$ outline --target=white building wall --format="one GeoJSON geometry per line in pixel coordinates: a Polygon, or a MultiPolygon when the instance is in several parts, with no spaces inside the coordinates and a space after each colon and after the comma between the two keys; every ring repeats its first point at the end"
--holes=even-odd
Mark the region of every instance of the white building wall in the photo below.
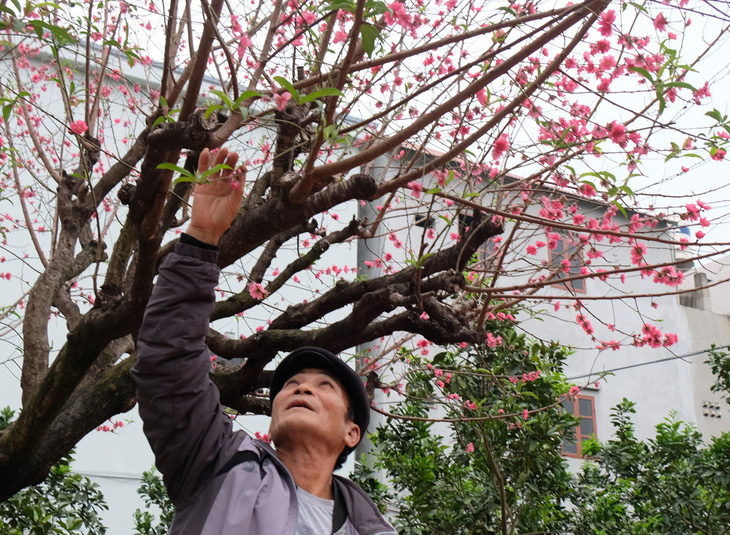
{"type": "MultiPolygon", "coordinates": [[[[609,439],[613,430],[610,421],[611,410],[625,398],[637,403],[634,420],[639,438],[653,437],[657,426],[674,410],[678,419],[696,425],[706,439],[730,429],[729,406],[708,390],[715,381],[704,362],[707,357],[702,351],[708,349],[713,341],[721,345],[730,342],[730,317],[721,313],[692,309],[681,305],[676,295],[632,300],[630,296],[675,291],[672,287],[656,285],[651,277],[642,277],[639,272],[627,273],[625,285],[615,275],[606,282],[595,279],[586,279],[586,293],[576,295],[615,297],[607,300],[585,300],[582,312],[590,319],[599,340],[617,340],[625,343],[618,351],[596,349],[596,345],[577,323],[573,296],[559,283],[540,290],[537,295],[558,296],[561,304],[559,311],[554,310],[554,301],[530,304],[532,309],[541,311],[534,320],[518,316],[519,328],[538,338],[557,341],[576,350],[567,360],[566,375],[584,389],[583,393],[594,398],[597,437],[602,440],[609,439]],[[670,347],[633,347],[628,333],[635,333],[641,329],[642,322],[656,326],[665,334],[676,333],[679,341],[670,347]],[[721,418],[704,416],[702,404],[706,401],[720,405],[721,418]],[[608,324],[615,326],[615,333],[608,328],[608,324]]],[[[403,196],[391,200],[392,211],[379,228],[379,242],[359,250],[370,263],[390,253],[394,264],[419,251],[423,230],[414,226],[415,216],[422,207],[416,207],[403,196]],[[403,246],[397,247],[389,237],[392,232],[403,246]]],[[[592,260],[592,267],[630,265],[630,251],[625,242],[611,246],[606,239],[596,246],[605,253],[603,259],[592,260]]],[[[509,270],[518,274],[510,278],[500,276],[499,287],[527,282],[527,274],[519,274],[520,269],[548,261],[547,247],[542,247],[536,256],[509,260],[509,270]]],[[[646,262],[650,264],[675,261],[675,246],[655,243],[647,245],[646,262]]],[[[580,211],[601,221],[606,206],[580,200],[580,211]]],[[[387,168],[387,177],[395,176],[399,163],[391,160],[389,168],[383,158],[374,165],[373,174],[387,168]]],[[[546,241],[542,229],[515,244],[520,251],[538,239],[546,241]]],[[[456,224],[446,231],[447,222],[435,216],[435,231],[442,237],[456,230],[456,224]]],[[[671,240],[671,229],[660,224],[651,235],[671,240]]],[[[434,186],[436,181],[432,175],[422,180],[424,190],[434,186]]],[[[618,212],[613,220],[624,228],[628,220],[618,212]]],[[[730,291],[725,284],[712,289],[718,293],[730,291]]],[[[372,267],[367,271],[375,276],[385,270],[372,267]]],[[[436,210],[444,210],[443,200],[435,200],[436,210]]],[[[727,311],[713,307],[717,312],[730,312],[730,304],[727,311]]],[[[509,225],[502,236],[511,234],[509,225]]],[[[386,199],[380,199],[372,205],[383,203],[386,199]]]]}

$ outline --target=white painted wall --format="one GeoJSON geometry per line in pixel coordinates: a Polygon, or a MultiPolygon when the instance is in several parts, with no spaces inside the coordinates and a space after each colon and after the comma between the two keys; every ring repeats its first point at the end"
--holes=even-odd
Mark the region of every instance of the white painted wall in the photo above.
{"type": "MultiPolygon", "coordinates": [[[[599,351],[589,337],[576,323],[576,310],[565,307],[575,302],[568,291],[557,284],[539,291],[538,295],[562,296],[560,311],[554,311],[553,302],[532,304],[532,309],[539,311],[534,319],[523,320],[518,326],[530,335],[546,340],[555,340],[576,350],[567,360],[566,375],[579,386],[591,386],[582,393],[594,397],[598,439],[607,440],[613,431],[610,421],[611,410],[626,397],[636,403],[635,423],[639,438],[654,437],[656,426],[674,410],[679,419],[696,425],[706,439],[730,429],[730,415],[727,404],[708,390],[714,381],[707,365],[702,363],[708,356],[698,352],[708,349],[712,343],[725,344],[730,342],[730,305],[725,309],[713,306],[713,311],[701,311],[680,305],[677,295],[632,300],[630,296],[674,290],[667,286],[658,287],[650,277],[642,277],[638,272],[627,274],[625,285],[616,276],[606,282],[595,279],[586,280],[587,296],[616,296],[624,300],[586,300],[584,304],[598,339],[632,341],[620,333],[636,333],[644,322],[656,326],[664,333],[677,333],[680,342],[672,346],[659,348],[623,346],[617,351],[599,351]],[[703,401],[720,404],[721,419],[703,416],[703,401]],[[614,324],[618,332],[610,331],[605,324],[614,324]],[[604,372],[609,374],[598,381],[604,372]]],[[[369,247],[360,247],[360,262],[382,258],[384,251],[401,261],[407,257],[409,248],[417,251],[422,230],[413,226],[417,209],[403,197],[392,202],[396,208],[384,222],[378,240],[369,240],[369,247]],[[392,231],[404,245],[396,249],[386,235],[392,231]]],[[[604,252],[604,263],[607,269],[618,264],[630,266],[630,251],[626,244],[610,245],[607,239],[597,247],[604,252]]],[[[674,261],[675,247],[664,244],[649,244],[646,259],[649,264],[674,261]]],[[[534,257],[511,261],[510,270],[549,259],[545,247],[534,257]]],[[[581,212],[600,220],[606,207],[591,202],[580,201],[581,212]]],[[[730,293],[730,285],[712,287],[712,302],[729,302],[723,296],[730,293]]],[[[374,173],[385,171],[390,178],[397,172],[398,162],[391,162],[389,169],[381,158],[375,165],[374,173]]],[[[511,278],[500,278],[500,287],[524,282],[527,276],[519,274],[511,278]]],[[[544,237],[540,233],[515,244],[523,250],[526,245],[544,237]]],[[[654,235],[667,239],[671,236],[670,228],[659,226],[654,235]]],[[[425,190],[435,185],[435,177],[427,176],[422,180],[425,190]]],[[[436,218],[436,232],[442,231],[447,223],[436,218]]],[[[613,220],[620,225],[627,223],[619,212],[613,220]]],[[[372,268],[368,271],[375,276],[384,270],[372,268]]],[[[600,267],[602,260],[593,260],[593,267],[600,267]]],[[[510,233],[509,225],[502,236],[510,233]]],[[[441,200],[435,204],[443,207],[441,200]]]]}

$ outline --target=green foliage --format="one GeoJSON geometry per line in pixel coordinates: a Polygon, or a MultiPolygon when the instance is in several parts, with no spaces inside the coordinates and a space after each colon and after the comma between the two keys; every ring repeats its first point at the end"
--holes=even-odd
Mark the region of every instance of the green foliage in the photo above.
{"type": "Polygon", "coordinates": [[[724,434],[713,439],[709,447],[704,446],[701,434],[692,426],[676,419],[676,415],[672,414],[656,427],[656,438],[640,442],[635,436],[630,416],[634,411],[634,404],[625,399],[612,413],[616,437],[603,444],[593,440],[582,447],[591,460],[585,463],[580,474],[571,500],[574,506],[573,534],[577,535],[602,533],[611,534],[647,534],[690,535],[698,533],[725,533],[730,524],[730,435],[724,434]]]}
{"type": "MultiPolygon", "coordinates": [[[[70,465],[73,459],[70,453],[53,467],[49,475],[43,483],[22,490],[5,502],[0,503],[0,533],[4,535],[55,535],[76,534],[101,535],[107,532],[99,517],[100,511],[109,509],[97,485],[81,475],[71,473],[70,465]]],[[[175,510],[159,474],[154,468],[143,473],[143,481],[137,493],[143,497],[147,508],[155,507],[160,511],[159,519],[148,511],[136,510],[134,514],[135,526],[134,535],[165,535],[169,530],[175,510]]],[[[8,406],[0,410],[0,431],[6,429],[12,422],[15,413],[8,406]]]]}
{"type": "Polygon", "coordinates": [[[143,472],[143,480],[142,484],[138,490],[138,494],[143,497],[147,507],[156,506],[160,511],[160,516],[158,521],[152,513],[138,509],[134,512],[135,528],[135,535],[165,535],[168,531],[173,519],[175,509],[169,497],[159,474],[153,467],[151,470],[143,472]]]}
{"type": "Polygon", "coordinates": [[[14,411],[9,408],[11,407],[5,407],[2,409],[0,409],[0,431],[6,429],[10,424],[13,419],[14,411]]]}
{"type": "MultiPolygon", "coordinates": [[[[504,342],[495,348],[481,347],[439,355],[433,360],[439,371],[426,369],[415,354],[411,358],[409,400],[393,411],[403,418],[431,419],[444,416],[422,401],[434,395],[459,395],[458,401],[446,406],[445,416],[458,419],[444,429],[431,421],[393,418],[375,432],[372,463],[358,466],[355,479],[369,491],[381,508],[394,512],[393,522],[402,534],[569,533],[576,535],[685,535],[730,533],[730,434],[726,433],[705,444],[700,433],[691,425],[679,421],[674,412],[656,427],[655,438],[639,440],[632,420],[635,404],[625,399],[612,411],[613,436],[604,443],[594,439],[581,442],[586,460],[577,474],[571,476],[561,455],[562,438],[571,436],[577,420],[555,406],[569,388],[561,371],[565,352],[560,346],[538,343],[511,329],[492,326],[504,342]],[[500,419],[464,420],[487,413],[500,419]],[[440,387],[435,380],[444,381],[448,372],[451,379],[440,387]],[[527,409],[527,420],[520,414],[527,409]]],[[[710,362],[719,379],[715,390],[726,390],[730,383],[730,360],[725,352],[713,351],[710,362]]]]}
{"type": "MultiPolygon", "coordinates": [[[[563,506],[571,490],[570,475],[560,453],[564,434],[570,434],[577,420],[561,410],[558,401],[569,388],[560,372],[567,351],[555,344],[543,344],[518,333],[505,321],[490,326],[493,334],[502,337],[503,343],[494,347],[473,347],[464,351],[440,354],[434,358],[435,370],[424,369],[417,356],[412,356],[409,377],[409,400],[393,412],[405,417],[427,418],[436,416],[423,400],[432,394],[442,395],[451,402],[445,405],[445,416],[453,419],[489,415],[491,419],[452,422],[445,437],[438,435],[439,427],[430,421],[392,419],[375,433],[373,470],[383,470],[393,495],[377,491],[374,496],[382,506],[386,500],[396,509],[395,526],[401,534],[447,533],[451,534],[563,532],[569,517],[563,506]]],[[[365,487],[377,489],[374,472],[359,467],[356,477],[365,487]]]]}
{"type": "Polygon", "coordinates": [[[225,92],[218,90],[212,90],[211,93],[219,97],[224,104],[224,105],[215,104],[207,107],[205,114],[206,119],[215,112],[222,109],[227,109],[230,111],[240,111],[244,119],[248,117],[249,109],[245,107],[242,107],[242,103],[247,100],[262,96],[260,92],[250,90],[240,94],[234,102],[225,92]]]}
{"type": "MultiPolygon", "coordinates": [[[[721,349],[730,349],[727,347],[719,349],[713,344],[709,353],[710,357],[705,363],[710,365],[712,372],[716,377],[716,381],[711,390],[714,392],[730,392],[730,353],[721,349]]],[[[730,404],[730,396],[726,396],[726,401],[730,404]]]]}
{"type": "MultiPolygon", "coordinates": [[[[70,466],[73,457],[69,454],[63,457],[52,469],[44,482],[24,489],[0,504],[0,533],[7,535],[34,535],[83,533],[97,535],[106,534],[106,529],[102,524],[98,516],[100,511],[108,509],[103,497],[96,484],[78,474],[72,474],[70,466]]],[[[12,420],[13,411],[5,407],[0,413],[0,430],[6,428],[12,420]]]]}
{"type": "Polygon", "coordinates": [[[214,166],[202,173],[187,171],[189,170],[171,163],[166,162],[164,163],[158,164],[157,169],[176,171],[181,175],[172,182],[175,185],[181,182],[192,182],[198,184],[209,183],[208,177],[223,170],[229,170],[232,168],[224,164],[218,164],[214,166]]]}

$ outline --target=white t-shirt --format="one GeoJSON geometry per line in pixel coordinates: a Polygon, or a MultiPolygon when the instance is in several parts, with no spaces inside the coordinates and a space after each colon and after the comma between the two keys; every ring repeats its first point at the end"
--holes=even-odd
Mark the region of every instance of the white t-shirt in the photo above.
{"type": "MultiPolygon", "coordinates": [[[[334,508],[334,501],[321,498],[311,494],[302,489],[297,487],[298,511],[298,516],[295,535],[332,535],[333,514],[334,508]]],[[[346,535],[347,519],[341,528],[333,535],[346,535]]]]}

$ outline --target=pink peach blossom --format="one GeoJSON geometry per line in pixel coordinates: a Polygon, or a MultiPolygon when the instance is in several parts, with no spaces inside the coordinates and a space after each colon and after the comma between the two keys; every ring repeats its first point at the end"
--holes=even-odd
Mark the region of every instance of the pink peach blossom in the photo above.
{"type": "Polygon", "coordinates": [[[86,122],[82,120],[78,120],[71,123],[69,127],[71,131],[78,135],[82,135],[88,130],[88,126],[86,122]]]}

